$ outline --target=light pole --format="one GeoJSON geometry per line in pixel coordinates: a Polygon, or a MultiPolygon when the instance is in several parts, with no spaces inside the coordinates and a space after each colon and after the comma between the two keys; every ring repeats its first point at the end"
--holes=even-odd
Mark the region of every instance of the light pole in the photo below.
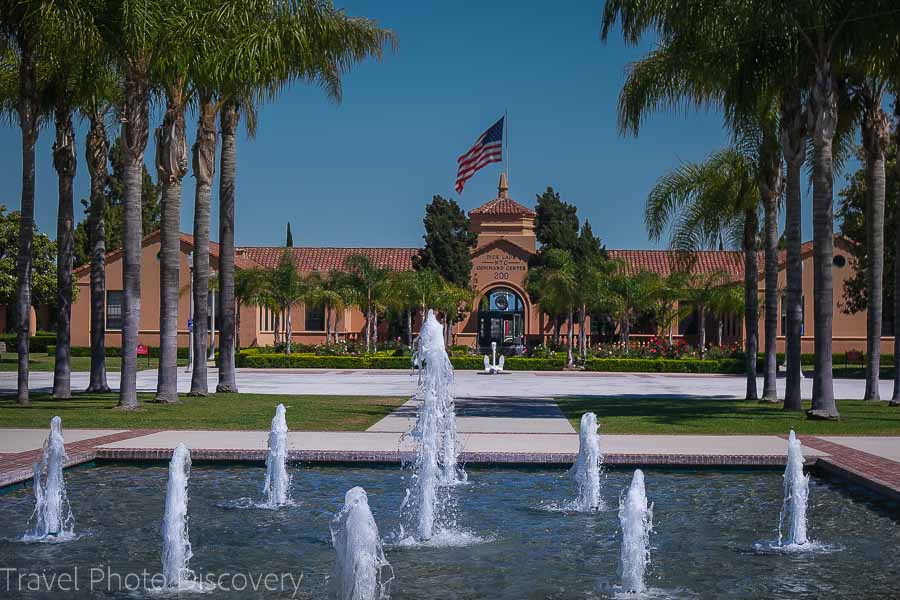
{"type": "Polygon", "coordinates": [[[193,325],[194,311],[193,288],[193,253],[187,253],[187,259],[189,270],[189,296],[190,306],[188,322],[189,348],[189,361],[187,366],[185,372],[190,372],[193,366],[194,354],[193,325]]]}
{"type": "Polygon", "coordinates": [[[210,314],[211,316],[211,324],[209,346],[208,361],[213,361],[215,358],[215,338],[216,316],[216,290],[214,287],[211,291],[211,297],[212,305],[210,314]]]}

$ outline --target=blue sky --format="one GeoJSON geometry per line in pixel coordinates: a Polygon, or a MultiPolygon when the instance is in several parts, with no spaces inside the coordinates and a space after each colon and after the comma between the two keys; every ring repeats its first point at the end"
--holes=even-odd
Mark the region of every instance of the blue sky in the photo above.
{"type": "MultiPolygon", "coordinates": [[[[567,3],[564,11],[534,0],[515,0],[415,3],[397,0],[351,1],[342,4],[350,14],[371,17],[398,34],[399,48],[379,63],[371,61],[357,67],[345,78],[343,104],[335,106],[316,87],[296,86],[262,109],[256,139],[247,139],[242,130],[238,145],[237,242],[243,245],[277,245],[283,243],[285,223],[291,220],[295,245],[350,246],[420,246],[424,205],[436,194],[455,198],[467,211],[494,197],[501,166],[494,163],[473,176],[461,197],[453,191],[457,156],[467,150],[477,136],[508,109],[511,197],[532,206],[536,195],[551,185],[591,223],[595,231],[610,248],[653,248],[642,226],[643,203],[656,178],[684,160],[698,160],[728,141],[717,113],[682,115],[657,114],[648,119],[639,138],[619,136],[616,126],[616,103],[627,63],[639,57],[646,48],[625,48],[617,31],[605,46],[598,40],[602,1],[567,3]]],[[[55,236],[57,182],[51,159],[52,127],[43,130],[37,150],[37,223],[41,230],[55,236]]],[[[15,210],[19,205],[21,158],[18,128],[0,127],[0,202],[15,210]]],[[[79,167],[76,182],[76,213],[82,217],[79,199],[89,194],[89,177],[82,157],[84,124],[79,127],[79,167]]],[[[194,181],[189,174],[184,187],[182,231],[191,231],[194,181]]],[[[809,206],[805,208],[804,239],[810,238],[809,206]]],[[[152,134],[146,157],[153,157],[152,134]]]]}

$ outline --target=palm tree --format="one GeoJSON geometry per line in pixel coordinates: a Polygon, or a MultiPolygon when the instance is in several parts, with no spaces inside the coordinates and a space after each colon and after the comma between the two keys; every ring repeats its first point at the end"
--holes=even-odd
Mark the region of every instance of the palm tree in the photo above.
{"type": "Polygon", "coordinates": [[[624,265],[620,265],[619,270],[607,278],[606,285],[601,289],[602,295],[596,300],[599,310],[605,312],[617,320],[619,324],[620,336],[626,350],[630,350],[630,334],[632,325],[639,317],[652,309],[660,287],[661,279],[658,274],[642,269],[635,274],[631,274],[626,271],[624,265]]]}
{"type": "Polygon", "coordinates": [[[707,311],[712,309],[720,303],[720,298],[727,297],[729,288],[732,288],[733,278],[729,273],[722,271],[692,273],[687,279],[687,284],[684,290],[686,300],[691,303],[697,311],[698,319],[698,346],[700,351],[701,359],[705,358],[707,347],[706,327],[707,311]]]}
{"type": "Polygon", "coordinates": [[[704,163],[686,163],[661,177],[649,194],[645,214],[645,223],[651,239],[658,240],[669,230],[669,246],[675,250],[689,252],[704,248],[718,248],[740,245],[744,255],[745,326],[746,332],[745,344],[747,389],[746,399],[757,400],[756,375],[756,361],[758,345],[758,260],[757,256],[759,181],[752,161],[734,147],[713,153],[704,163]]]}
{"type": "Polygon", "coordinates": [[[241,309],[245,306],[260,306],[264,305],[263,291],[265,284],[265,272],[259,269],[237,269],[235,272],[235,279],[234,292],[236,305],[235,318],[235,346],[237,350],[241,350],[240,330],[241,326],[240,321],[241,309]]]}
{"type": "MultiPolygon", "coordinates": [[[[189,98],[189,77],[186,62],[178,53],[180,49],[176,44],[170,44],[171,53],[157,78],[161,83],[166,99],[166,106],[162,122],[155,132],[156,152],[155,160],[162,191],[160,238],[160,348],[156,402],[173,403],[178,401],[177,383],[178,309],[181,253],[180,216],[183,178],[187,172],[187,153],[185,112],[189,98]]],[[[196,371],[204,355],[198,353],[192,369],[196,371]]]]}
{"type": "Polygon", "coordinates": [[[122,0],[104,3],[97,19],[100,32],[123,77],[121,119],[123,123],[121,140],[125,158],[123,218],[123,311],[119,405],[120,410],[133,410],[139,407],[136,389],[136,354],[140,317],[142,212],[141,191],[141,177],[149,129],[149,107],[151,87],[151,75],[159,57],[158,52],[165,44],[169,30],[164,3],[144,0],[122,0]]]}
{"type": "Polygon", "coordinates": [[[356,304],[363,311],[366,320],[365,327],[366,352],[372,351],[373,337],[377,348],[377,334],[375,330],[377,326],[377,310],[379,302],[379,295],[383,290],[389,275],[390,269],[376,267],[365,254],[354,254],[346,258],[345,266],[350,274],[349,283],[352,289],[356,304]]]}
{"type": "Polygon", "coordinates": [[[676,269],[660,281],[656,296],[656,312],[658,323],[666,333],[669,345],[673,344],[674,334],[680,320],[688,312],[689,307],[682,302],[686,297],[686,289],[691,282],[690,274],[683,269],[676,269]]]}
{"type": "Polygon", "coordinates": [[[283,323],[286,349],[286,353],[290,355],[292,348],[292,323],[291,314],[295,306],[304,300],[308,293],[308,286],[297,270],[293,262],[293,254],[286,248],[277,267],[269,273],[268,286],[272,301],[279,313],[284,315],[283,323]]]}
{"type": "Polygon", "coordinates": [[[20,405],[30,405],[28,384],[32,256],[34,223],[35,167],[35,152],[41,115],[41,93],[38,75],[39,50],[42,39],[42,32],[44,3],[38,0],[30,2],[0,2],[0,26],[5,48],[11,50],[4,59],[14,57],[17,62],[18,78],[18,88],[15,109],[22,140],[22,184],[16,269],[17,279],[16,312],[17,352],[18,356],[17,401],[20,405]]]}
{"type": "Polygon", "coordinates": [[[465,314],[471,311],[476,294],[471,288],[454,285],[441,278],[441,285],[435,298],[433,307],[443,315],[445,326],[444,330],[445,336],[445,342],[448,347],[452,344],[452,326],[463,318],[465,314]]]}
{"type": "MultiPolygon", "coordinates": [[[[116,88],[112,81],[114,74],[110,69],[102,72],[106,83],[98,85],[86,100],[82,108],[90,123],[85,144],[85,156],[91,180],[90,189],[90,203],[88,213],[91,264],[90,279],[90,294],[91,362],[88,392],[105,393],[111,391],[107,382],[105,358],[105,310],[106,282],[105,259],[106,250],[105,235],[106,188],[108,177],[107,164],[108,160],[109,142],[105,121],[112,108],[112,100],[116,88]]],[[[98,70],[104,67],[98,64],[98,70]]]]}
{"type": "Polygon", "coordinates": [[[247,114],[248,129],[252,135],[255,128],[255,104],[262,95],[272,98],[287,84],[298,79],[321,85],[331,100],[341,101],[341,76],[355,64],[369,57],[380,58],[385,43],[395,44],[395,37],[391,32],[378,28],[373,20],[350,17],[335,8],[330,1],[285,3],[263,0],[238,7],[245,14],[243,19],[231,14],[227,22],[232,24],[239,51],[227,53],[219,79],[218,90],[223,100],[220,117],[222,140],[219,206],[220,275],[222,279],[222,323],[220,335],[220,354],[223,358],[216,391],[237,391],[232,361],[227,360],[234,348],[234,203],[237,157],[236,132],[242,110],[247,114]]]}
{"type": "Polygon", "coordinates": [[[884,221],[886,190],[885,151],[891,131],[890,121],[882,106],[886,86],[884,81],[875,75],[864,74],[856,90],[862,105],[861,127],[863,148],[865,153],[866,183],[865,225],[866,231],[866,291],[867,323],[866,382],[864,401],[879,401],[880,358],[882,322],[884,252],[884,221]]]}
{"type": "Polygon", "coordinates": [[[552,248],[542,252],[541,264],[529,270],[527,285],[529,292],[540,298],[541,305],[555,313],[565,315],[567,322],[567,366],[574,367],[574,310],[579,303],[578,290],[578,280],[576,264],[570,253],[565,250],[552,248]]]}

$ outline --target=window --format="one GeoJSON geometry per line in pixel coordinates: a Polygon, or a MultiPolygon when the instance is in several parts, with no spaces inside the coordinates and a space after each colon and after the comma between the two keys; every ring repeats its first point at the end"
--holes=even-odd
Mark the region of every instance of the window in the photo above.
{"type": "Polygon", "coordinates": [[[833,263],[834,267],[838,268],[842,268],[846,266],[846,258],[842,255],[837,254],[833,256],[833,263]]]}
{"type": "MultiPolygon", "coordinates": [[[[787,298],[786,294],[782,294],[781,299],[780,332],[782,336],[786,336],[787,330],[787,298]]],[[[804,335],[805,307],[805,296],[801,296],[801,335],[804,335]]]]}
{"type": "Polygon", "coordinates": [[[272,313],[269,308],[265,306],[259,306],[259,327],[261,332],[269,332],[274,331],[275,320],[273,311],[272,313]]]}
{"type": "Polygon", "coordinates": [[[324,314],[324,308],[321,306],[306,306],[305,311],[305,329],[308,331],[325,331],[324,314]]]}
{"type": "Polygon", "coordinates": [[[111,330],[121,330],[123,321],[123,306],[124,296],[122,291],[107,291],[106,306],[106,329],[111,330]]]}

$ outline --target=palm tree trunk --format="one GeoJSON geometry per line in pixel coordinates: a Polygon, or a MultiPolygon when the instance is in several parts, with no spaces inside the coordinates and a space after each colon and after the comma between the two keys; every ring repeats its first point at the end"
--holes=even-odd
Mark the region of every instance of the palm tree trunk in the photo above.
{"type": "Polygon", "coordinates": [[[90,282],[90,298],[91,312],[90,317],[91,361],[89,385],[86,391],[93,393],[106,393],[110,391],[107,380],[105,361],[105,304],[106,286],[105,263],[105,221],[106,197],[108,140],[102,111],[96,111],[91,114],[89,131],[86,142],[86,161],[91,177],[91,196],[89,214],[89,226],[91,263],[90,282]]]}
{"type": "Polygon", "coordinates": [[[758,292],[757,288],[758,276],[758,259],[756,243],[758,228],[758,217],[757,206],[745,209],[744,222],[743,247],[745,266],[744,288],[745,296],[745,325],[746,333],[745,348],[746,400],[754,401],[758,399],[756,373],[758,346],[758,292]]]}
{"type": "Polygon", "coordinates": [[[787,263],[786,319],[785,344],[786,368],[784,410],[802,411],[801,387],[802,371],[802,264],[801,256],[802,234],[802,217],[801,186],[802,170],[805,159],[806,116],[799,87],[792,83],[781,106],[781,142],[786,167],[785,228],[787,263]]]}
{"type": "Polygon", "coordinates": [[[574,342],[574,311],[571,306],[568,313],[567,325],[568,329],[567,336],[567,367],[574,367],[574,362],[573,350],[574,342]]]}
{"type": "Polygon", "coordinates": [[[16,308],[17,352],[18,356],[17,403],[24,406],[30,404],[29,393],[29,361],[30,317],[32,290],[32,277],[35,179],[35,147],[38,135],[37,73],[33,47],[26,38],[21,45],[19,72],[19,96],[17,110],[22,140],[22,183],[16,267],[17,279],[16,308]]]}
{"type": "Polygon", "coordinates": [[[286,351],[287,355],[290,355],[292,351],[292,317],[291,319],[292,306],[288,306],[285,320],[286,326],[286,351]]]}
{"type": "Polygon", "coordinates": [[[235,351],[239,352],[241,348],[240,330],[241,326],[241,315],[242,303],[236,301],[235,318],[235,351]]]}
{"type": "Polygon", "coordinates": [[[408,341],[409,348],[412,349],[413,345],[413,321],[412,310],[409,309],[406,311],[407,315],[408,341]]]}
{"type": "Polygon", "coordinates": [[[137,360],[136,356],[140,319],[142,221],[142,173],[149,126],[149,76],[138,67],[126,73],[124,112],[124,123],[122,139],[126,157],[125,174],[125,192],[123,216],[123,312],[119,408],[123,410],[133,410],[139,407],[136,389],[137,360]]]}
{"type": "MultiPolygon", "coordinates": [[[[900,269],[896,265],[896,257],[900,255],[900,218],[895,217],[895,256],[894,279],[894,314],[893,318],[894,352],[893,370],[894,384],[890,406],[900,406],[900,269]]],[[[895,101],[894,110],[895,122],[900,121],[900,102],[895,101]]],[[[896,143],[900,144],[900,125],[895,132],[896,143]]],[[[900,177],[900,160],[895,166],[896,174],[900,177]]]]}
{"type": "Polygon", "coordinates": [[[777,387],[777,340],[778,304],[778,203],[782,193],[781,155],[777,150],[777,143],[766,134],[760,154],[761,169],[764,174],[761,182],[764,211],[765,247],[764,266],[765,287],[764,306],[765,351],[764,360],[764,379],[762,401],[774,403],[778,402],[777,387]]]}
{"type": "Polygon", "coordinates": [[[630,352],[630,320],[626,316],[621,322],[622,337],[625,351],[627,356],[630,352]]]}
{"type": "Polygon", "coordinates": [[[378,315],[377,310],[373,310],[373,351],[377,352],[378,348],[378,315]]]}
{"type": "Polygon", "coordinates": [[[190,396],[204,396],[208,395],[207,370],[208,336],[209,253],[210,219],[211,201],[211,188],[215,170],[215,159],[217,140],[217,134],[215,121],[216,111],[212,100],[208,97],[201,100],[199,124],[196,141],[193,148],[193,169],[196,180],[193,235],[194,239],[193,260],[194,325],[193,334],[193,341],[196,360],[192,374],[190,396]]]}
{"type": "Polygon", "coordinates": [[[587,338],[587,334],[585,328],[587,317],[587,309],[583,304],[579,311],[579,347],[580,357],[582,361],[586,360],[587,338]]]}
{"type": "Polygon", "coordinates": [[[155,132],[158,177],[163,189],[162,197],[160,239],[160,341],[157,392],[155,402],[174,403],[178,401],[177,378],[178,314],[181,251],[180,218],[182,187],[182,179],[186,172],[187,151],[185,135],[184,106],[170,100],[162,123],[155,132]]]}
{"type": "Polygon", "coordinates": [[[887,116],[881,108],[882,99],[880,93],[868,97],[863,123],[862,135],[866,158],[866,206],[865,213],[867,256],[867,321],[866,384],[864,401],[879,401],[880,356],[882,323],[884,248],[884,220],[886,187],[885,168],[885,149],[890,133],[890,125],[887,116]]]}
{"type": "Polygon", "coordinates": [[[706,349],[706,307],[702,303],[698,308],[698,334],[701,360],[705,359],[706,349]]]}
{"type": "Polygon", "coordinates": [[[234,356],[235,344],[235,268],[234,264],[235,248],[234,241],[235,219],[236,157],[236,135],[240,114],[238,105],[233,102],[226,102],[220,116],[222,139],[219,202],[219,287],[220,291],[219,358],[219,375],[216,392],[238,393],[236,381],[234,356]]]}
{"type": "Polygon", "coordinates": [[[811,410],[807,413],[810,418],[835,419],[839,417],[834,397],[832,368],[833,328],[833,280],[832,271],[834,235],[833,202],[833,140],[838,117],[837,88],[826,49],[819,49],[816,65],[816,76],[811,95],[814,155],[813,170],[814,315],[815,354],[814,359],[815,368],[811,410]]]}
{"type": "Polygon", "coordinates": [[[71,312],[73,281],[72,272],[74,265],[74,228],[73,183],[77,166],[77,159],[71,113],[67,106],[60,104],[55,110],[56,130],[56,140],[53,147],[53,163],[58,175],[57,263],[57,324],[53,392],[53,397],[57,399],[71,399],[71,312]]]}
{"type": "Polygon", "coordinates": [[[724,320],[721,315],[717,317],[717,346],[721,348],[723,341],[723,336],[724,320]]]}

